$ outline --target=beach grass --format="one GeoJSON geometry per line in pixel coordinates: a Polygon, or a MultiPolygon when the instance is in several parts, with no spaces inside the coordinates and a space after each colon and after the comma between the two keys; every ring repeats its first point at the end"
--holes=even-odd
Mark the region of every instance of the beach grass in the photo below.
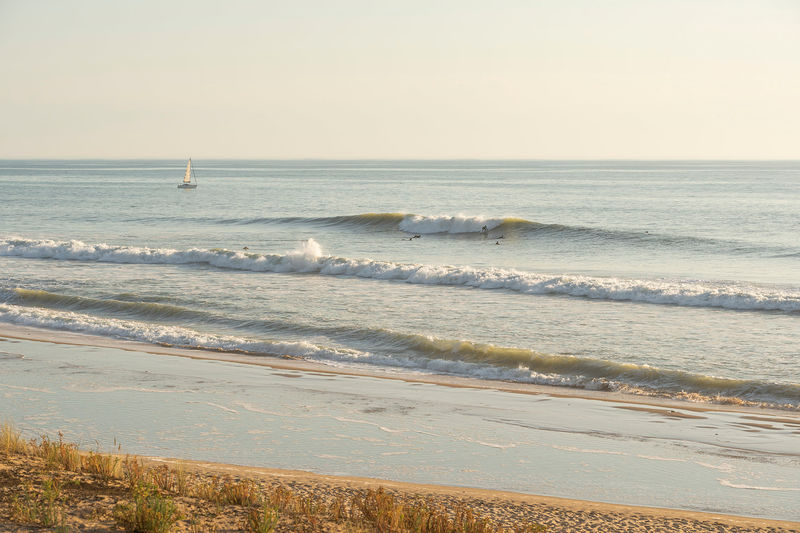
{"type": "Polygon", "coordinates": [[[55,478],[44,479],[40,487],[35,487],[30,483],[23,486],[21,494],[13,498],[12,511],[12,517],[23,523],[35,524],[63,531],[67,530],[65,523],[66,514],[62,503],[61,488],[61,482],[55,478]]]}
{"type": "Polygon", "coordinates": [[[167,533],[172,530],[175,523],[183,517],[180,511],[171,497],[163,495],[156,486],[146,483],[141,483],[131,488],[132,502],[119,503],[114,508],[114,518],[117,524],[127,531],[132,532],[167,533]]]}
{"type": "Polygon", "coordinates": [[[276,509],[266,504],[259,506],[252,507],[248,510],[244,526],[245,531],[253,533],[272,533],[275,529],[279,520],[279,513],[276,509]]]}
{"type": "Polygon", "coordinates": [[[24,454],[28,452],[28,441],[22,438],[21,434],[10,422],[6,421],[0,427],[0,451],[1,451],[7,454],[24,454]]]}

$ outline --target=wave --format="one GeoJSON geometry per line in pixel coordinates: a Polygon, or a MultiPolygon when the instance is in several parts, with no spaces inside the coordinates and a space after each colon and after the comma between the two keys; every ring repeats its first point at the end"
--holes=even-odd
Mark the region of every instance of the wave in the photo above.
{"type": "Polygon", "coordinates": [[[0,302],[18,305],[82,311],[106,312],[155,320],[201,319],[206,317],[206,313],[198,312],[176,306],[152,302],[134,301],[128,301],[117,299],[100,299],[69,295],[58,294],[45,291],[16,288],[9,290],[0,290],[0,302]]]}
{"type": "Polygon", "coordinates": [[[510,229],[542,226],[537,223],[518,218],[473,216],[460,215],[452,216],[444,215],[428,216],[400,213],[362,213],[364,214],[321,217],[284,217],[236,218],[217,220],[222,224],[305,224],[329,227],[334,226],[402,231],[407,233],[424,234],[432,234],[447,233],[451,234],[472,233],[480,234],[484,226],[489,230],[503,228],[510,229]]]}
{"type": "Polygon", "coordinates": [[[540,353],[532,350],[409,334],[382,329],[365,329],[294,327],[287,325],[287,329],[310,329],[309,333],[336,329],[341,337],[367,339],[374,348],[330,346],[299,340],[256,339],[248,337],[196,331],[188,327],[96,316],[81,313],[0,303],[0,321],[23,325],[105,336],[168,346],[229,352],[257,356],[294,356],[336,365],[366,365],[387,369],[391,368],[485,379],[665,397],[693,401],[794,409],[800,409],[800,385],[741,379],[728,379],[598,359],[540,353]]]}
{"type": "Polygon", "coordinates": [[[0,303],[0,321],[22,325],[97,335],[162,345],[250,354],[272,355],[277,356],[285,355],[307,357],[336,358],[336,354],[324,354],[326,350],[308,342],[291,342],[260,340],[252,340],[217,334],[206,334],[184,327],[110,318],[99,317],[68,311],[57,311],[38,308],[29,308],[0,303]]]}
{"type": "Polygon", "coordinates": [[[499,230],[522,232],[548,228],[569,228],[565,226],[538,223],[515,217],[495,217],[460,215],[421,215],[401,213],[362,213],[364,214],[320,217],[265,217],[218,219],[214,221],[221,224],[306,224],[326,227],[339,226],[359,229],[397,230],[408,233],[431,235],[436,234],[482,234],[484,225],[488,231],[499,230]]]}
{"type": "Polygon", "coordinates": [[[480,289],[502,289],[529,295],[560,295],[593,299],[695,307],[725,308],[734,310],[800,312],[800,289],[793,287],[784,288],[734,282],[671,280],[648,280],[576,275],[556,275],[493,267],[479,268],[465,266],[416,264],[338,257],[323,254],[320,245],[312,239],[303,242],[298,249],[282,254],[260,254],[222,249],[199,249],[179,250],[83,243],[75,240],[70,241],[34,240],[14,238],[0,241],[0,256],[110,263],[168,265],[198,265],[245,271],[281,273],[305,273],[329,276],[341,276],[406,282],[411,284],[456,286],[480,289]]]}
{"type": "Polygon", "coordinates": [[[350,227],[356,229],[391,229],[409,233],[429,235],[438,234],[481,234],[487,231],[504,231],[518,234],[540,232],[602,233],[604,231],[586,227],[539,223],[516,217],[496,217],[460,215],[423,215],[400,213],[364,213],[363,214],[321,217],[265,217],[218,219],[213,221],[222,224],[304,224],[328,227],[335,226],[350,227]]]}
{"type": "Polygon", "coordinates": [[[399,228],[408,233],[425,234],[448,233],[452,234],[475,233],[479,234],[484,231],[519,230],[527,228],[534,228],[542,225],[519,218],[497,218],[459,215],[455,216],[434,216],[406,215],[399,224],[399,228]]]}
{"type": "Polygon", "coordinates": [[[362,213],[364,214],[320,217],[268,217],[219,219],[205,218],[200,219],[190,218],[185,220],[192,222],[239,225],[260,224],[269,225],[290,224],[309,225],[328,228],[338,227],[375,232],[398,231],[408,234],[436,235],[480,236],[491,231],[490,237],[496,238],[501,235],[521,239],[549,238],[576,241],[597,241],[647,247],[676,247],[685,249],[724,252],[740,255],[769,254],[774,257],[796,257],[800,255],[796,248],[791,248],[753,243],[683,235],[672,235],[656,231],[612,229],[578,225],[567,225],[555,223],[543,223],[516,217],[495,217],[460,215],[423,215],[400,213],[362,213]]]}

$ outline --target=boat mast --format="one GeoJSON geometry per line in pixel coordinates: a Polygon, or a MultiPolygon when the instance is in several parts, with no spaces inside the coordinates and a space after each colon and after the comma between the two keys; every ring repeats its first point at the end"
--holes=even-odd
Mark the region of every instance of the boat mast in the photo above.
{"type": "Polygon", "coordinates": [[[191,157],[188,161],[183,181],[186,184],[191,183],[191,177],[193,173],[193,170],[191,164],[191,157]]]}

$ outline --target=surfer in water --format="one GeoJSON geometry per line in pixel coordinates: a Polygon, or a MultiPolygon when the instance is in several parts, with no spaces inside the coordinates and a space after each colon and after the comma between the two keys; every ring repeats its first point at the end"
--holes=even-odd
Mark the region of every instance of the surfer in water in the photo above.
{"type": "Polygon", "coordinates": [[[483,225],[482,229],[481,227],[481,232],[482,234],[486,234],[488,233],[488,229],[486,225],[483,225]]]}

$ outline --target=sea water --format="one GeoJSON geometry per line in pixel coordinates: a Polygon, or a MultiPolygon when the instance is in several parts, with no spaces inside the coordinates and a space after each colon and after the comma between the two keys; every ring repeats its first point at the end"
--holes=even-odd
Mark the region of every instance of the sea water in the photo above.
{"type": "Polygon", "coordinates": [[[4,161],[0,162],[0,321],[181,346],[232,350],[260,357],[291,355],[342,367],[368,367],[376,370],[446,374],[692,400],[800,409],[800,162],[194,161],[199,185],[196,190],[179,190],[184,161],[4,161]]]}
{"type": "Polygon", "coordinates": [[[631,393],[630,398],[680,400],[687,409],[714,403],[745,409],[744,414],[707,413],[695,418],[618,408],[612,403],[414,384],[370,378],[297,373],[293,379],[257,366],[197,361],[116,350],[7,341],[0,348],[0,410],[30,433],[64,431],[74,440],[122,441],[126,451],[424,482],[435,482],[612,501],[797,519],[800,386],[800,162],[195,161],[198,189],[177,190],[186,161],[4,161],[0,161],[0,322],[190,348],[232,351],[259,362],[286,355],[322,363],[334,369],[433,378],[450,376],[554,386],[553,392],[631,393]],[[777,409],[782,415],[745,414],[751,406],[777,409]]]}

